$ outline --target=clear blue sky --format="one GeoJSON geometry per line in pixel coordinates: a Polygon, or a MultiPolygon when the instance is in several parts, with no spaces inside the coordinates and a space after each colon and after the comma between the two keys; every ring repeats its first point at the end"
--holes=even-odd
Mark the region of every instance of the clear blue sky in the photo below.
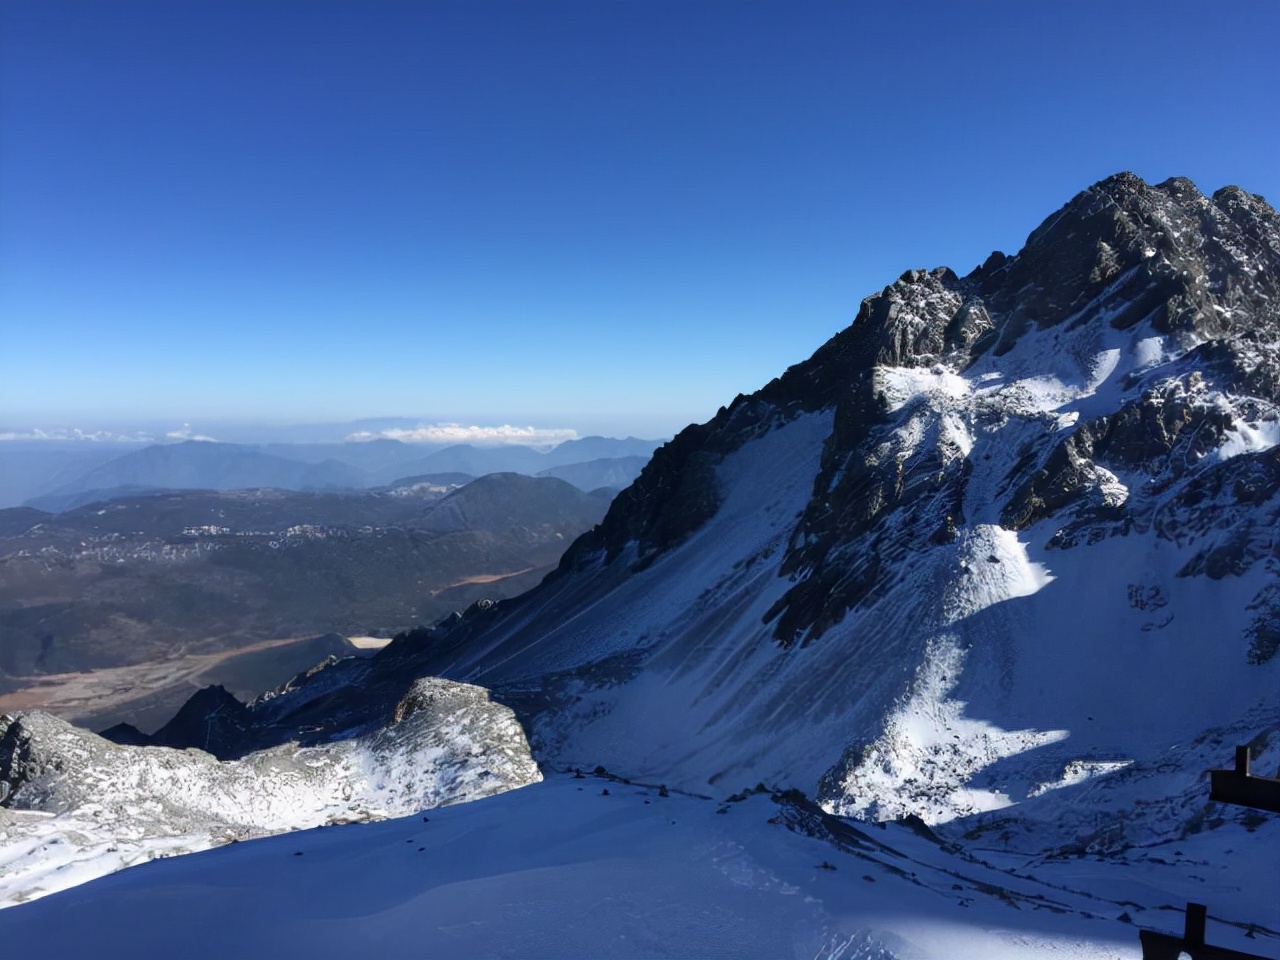
{"type": "Polygon", "coordinates": [[[1152,181],[1185,174],[1209,192],[1229,182],[1280,200],[1280,3],[1091,3],[518,2],[84,2],[5,0],[0,15],[0,426],[77,425],[120,419],[323,421],[401,415],[432,421],[532,424],[620,434],[667,434],[779,374],[852,320],[860,300],[912,267],[946,264],[965,273],[996,248],[1015,251],[1035,225],[1090,182],[1127,168],[1152,181]]]}

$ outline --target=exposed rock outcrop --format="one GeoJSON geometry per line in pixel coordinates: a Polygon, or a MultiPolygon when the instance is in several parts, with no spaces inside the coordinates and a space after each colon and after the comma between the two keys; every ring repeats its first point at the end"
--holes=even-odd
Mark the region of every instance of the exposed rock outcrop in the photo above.
{"type": "MultiPolygon", "coordinates": [[[[381,819],[501,793],[542,779],[523,732],[511,709],[493,702],[483,687],[427,677],[414,683],[396,711],[396,722],[355,737],[308,748],[289,743],[223,763],[203,750],[117,744],[37,710],[0,720],[0,784],[4,784],[4,807],[63,816],[67,844],[80,847],[70,855],[90,858],[109,846],[143,860],[164,851],[193,850],[232,840],[343,821],[381,819]]],[[[10,887],[28,867],[23,859],[5,864],[10,887]]],[[[29,869],[36,870],[39,858],[32,852],[29,869]]]]}

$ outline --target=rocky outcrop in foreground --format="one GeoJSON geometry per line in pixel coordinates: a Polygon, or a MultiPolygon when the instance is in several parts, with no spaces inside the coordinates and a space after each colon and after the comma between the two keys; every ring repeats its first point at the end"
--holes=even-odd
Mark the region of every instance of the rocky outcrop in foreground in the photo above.
{"type": "MultiPolygon", "coordinates": [[[[0,790],[9,813],[6,835],[51,825],[43,818],[20,818],[19,811],[50,815],[60,824],[61,848],[55,856],[70,861],[98,856],[106,846],[138,859],[240,839],[341,822],[382,819],[488,796],[541,780],[523,732],[510,709],[493,702],[483,687],[426,677],[415,682],[397,705],[393,722],[350,739],[305,748],[291,743],[223,762],[203,750],[117,744],[37,710],[0,719],[0,790]]],[[[13,891],[38,896],[40,884],[28,882],[47,860],[38,849],[24,851],[15,836],[8,836],[0,869],[0,904],[13,891]]]]}

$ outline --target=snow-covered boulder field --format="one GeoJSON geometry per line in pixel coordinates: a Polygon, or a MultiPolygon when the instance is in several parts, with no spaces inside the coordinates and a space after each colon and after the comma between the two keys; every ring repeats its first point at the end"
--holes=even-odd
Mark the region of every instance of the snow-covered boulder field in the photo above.
{"type": "Polygon", "coordinates": [[[0,781],[10,794],[0,812],[0,905],[32,899],[130,864],[243,839],[328,824],[395,817],[504,792],[542,779],[522,730],[509,708],[493,702],[482,687],[425,677],[415,682],[398,704],[391,724],[327,744],[302,748],[293,742],[223,762],[198,749],[119,745],[37,710],[0,720],[0,781]]]}

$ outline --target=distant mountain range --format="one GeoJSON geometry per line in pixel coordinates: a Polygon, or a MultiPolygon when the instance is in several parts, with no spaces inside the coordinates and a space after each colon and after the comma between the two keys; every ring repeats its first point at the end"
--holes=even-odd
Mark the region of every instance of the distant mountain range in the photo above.
{"type": "Polygon", "coordinates": [[[193,441],[152,446],[128,453],[94,468],[52,494],[63,495],[124,487],[227,490],[271,487],[294,490],[312,490],[361,487],[369,485],[362,471],[338,460],[310,463],[286,459],[244,446],[193,441]]]}
{"type": "Polygon", "coordinates": [[[580,463],[565,464],[542,471],[538,476],[552,476],[566,481],[584,490],[592,490],[600,488],[619,489],[626,487],[639,476],[650,457],[638,456],[603,458],[580,463]]]}
{"type": "MultiPolygon", "coordinates": [[[[191,489],[223,490],[273,488],[301,491],[375,488],[390,485],[404,477],[455,472],[474,476],[503,472],[555,475],[552,471],[596,461],[649,457],[661,441],[591,437],[565,442],[547,451],[519,445],[492,446],[453,445],[424,452],[424,446],[387,439],[329,444],[271,444],[262,446],[195,441],[126,448],[95,444],[62,444],[55,450],[34,442],[0,442],[0,507],[24,504],[55,512],[102,500],[154,490],[191,489]]],[[[634,462],[571,470],[562,477],[585,491],[605,486],[617,491],[640,472],[634,462]]]]}
{"type": "Polygon", "coordinates": [[[0,442],[0,508],[19,505],[32,498],[44,495],[73,483],[97,466],[142,448],[142,443],[101,443],[81,441],[35,441],[13,440],[0,442]]]}

